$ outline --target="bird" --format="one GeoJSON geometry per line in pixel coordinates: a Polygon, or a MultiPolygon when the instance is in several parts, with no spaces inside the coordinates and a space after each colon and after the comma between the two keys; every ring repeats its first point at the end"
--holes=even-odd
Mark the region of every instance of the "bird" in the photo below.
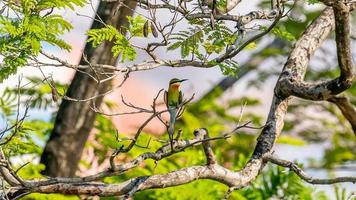
{"type": "Polygon", "coordinates": [[[164,100],[168,110],[170,117],[169,123],[167,131],[168,131],[171,148],[172,152],[173,150],[173,137],[175,130],[175,123],[178,113],[179,109],[182,105],[183,99],[183,95],[181,91],[180,92],[180,87],[181,83],[189,79],[182,79],[172,78],[169,83],[168,89],[169,90],[164,92],[164,100]]]}

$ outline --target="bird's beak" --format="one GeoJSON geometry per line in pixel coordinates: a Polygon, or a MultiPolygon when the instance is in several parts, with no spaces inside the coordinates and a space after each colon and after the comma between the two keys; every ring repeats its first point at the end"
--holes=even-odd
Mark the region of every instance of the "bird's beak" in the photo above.
{"type": "Polygon", "coordinates": [[[183,79],[178,82],[183,82],[189,80],[187,79],[183,79]]]}

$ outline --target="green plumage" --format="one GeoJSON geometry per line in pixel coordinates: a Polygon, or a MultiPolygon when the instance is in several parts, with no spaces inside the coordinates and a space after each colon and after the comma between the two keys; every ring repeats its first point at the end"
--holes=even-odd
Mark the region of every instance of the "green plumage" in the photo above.
{"type": "Polygon", "coordinates": [[[172,90],[170,91],[171,88],[170,88],[167,93],[168,97],[167,95],[167,104],[168,108],[171,107],[178,107],[182,102],[182,92],[178,90],[172,90]]]}

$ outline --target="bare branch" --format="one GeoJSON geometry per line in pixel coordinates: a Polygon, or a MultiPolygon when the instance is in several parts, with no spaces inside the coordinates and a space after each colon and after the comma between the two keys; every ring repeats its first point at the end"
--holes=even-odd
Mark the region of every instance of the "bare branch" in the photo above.
{"type": "Polygon", "coordinates": [[[154,113],[140,126],[135,135],[134,138],[130,139],[131,141],[131,143],[125,148],[122,146],[114,152],[110,158],[110,163],[113,171],[114,170],[115,172],[114,158],[120,153],[126,153],[128,152],[135,146],[138,139],[142,131],[150,121],[159,115],[165,112],[167,112],[167,110],[163,110],[165,111],[159,111],[161,112],[154,113]]]}
{"type": "MultiPolygon", "coordinates": [[[[78,184],[72,183],[56,183],[35,187],[30,187],[22,190],[27,190],[31,192],[46,193],[74,194],[79,195],[84,194],[91,195],[110,196],[125,195],[134,190],[136,191],[140,191],[149,189],[170,187],[185,184],[200,179],[209,179],[218,181],[230,186],[231,184],[239,187],[243,187],[249,184],[250,181],[254,180],[257,174],[249,172],[255,170],[251,168],[255,165],[248,166],[242,170],[237,172],[233,172],[218,165],[213,165],[211,166],[195,166],[182,169],[165,174],[160,174],[156,175],[139,177],[130,179],[122,183],[116,184],[93,183],[95,182],[78,184]]],[[[15,188],[9,193],[9,197],[13,193],[21,188],[15,188]]]]}
{"type": "Polygon", "coordinates": [[[243,49],[251,43],[261,38],[270,32],[273,28],[278,23],[282,16],[282,12],[280,11],[278,15],[271,25],[264,31],[252,37],[246,41],[240,46],[237,48],[233,50],[228,51],[227,53],[215,59],[218,63],[230,58],[232,58],[242,51],[243,49]]]}
{"type": "MultiPolygon", "coordinates": [[[[242,16],[234,15],[214,15],[214,19],[219,20],[223,20],[234,21],[242,25],[248,24],[249,23],[254,20],[258,19],[271,20],[276,18],[277,16],[277,12],[273,10],[274,11],[253,11],[247,14],[242,16]]],[[[186,17],[188,20],[205,18],[208,19],[210,19],[210,14],[204,13],[198,13],[194,14],[186,15],[186,17]]]]}
{"type": "Polygon", "coordinates": [[[286,160],[275,158],[277,157],[269,156],[268,156],[264,158],[266,159],[266,160],[274,164],[288,168],[294,172],[302,179],[311,184],[329,184],[342,183],[347,182],[356,183],[356,177],[340,177],[329,179],[320,179],[314,178],[308,175],[295,163],[286,160]]]}
{"type": "Polygon", "coordinates": [[[9,127],[7,127],[2,131],[0,133],[1,137],[0,138],[1,140],[2,138],[6,132],[13,130],[13,131],[5,140],[0,142],[0,146],[4,145],[11,141],[16,134],[17,134],[21,127],[26,117],[28,112],[30,99],[26,102],[24,113],[22,117],[20,119],[20,107],[21,103],[20,96],[21,83],[22,77],[19,77],[18,81],[17,90],[17,108],[15,121],[13,125],[9,127]]]}
{"type": "Polygon", "coordinates": [[[354,134],[356,134],[356,110],[355,108],[346,96],[334,96],[330,98],[329,97],[328,101],[334,103],[340,110],[344,116],[349,122],[350,123],[353,130],[354,134]]]}
{"type": "MultiPolygon", "coordinates": [[[[127,72],[140,71],[153,69],[160,66],[164,66],[166,64],[163,62],[156,62],[150,61],[144,62],[140,64],[135,64],[125,67],[118,67],[110,65],[102,64],[97,64],[91,63],[91,66],[87,65],[78,65],[72,64],[53,55],[48,54],[45,52],[41,51],[41,55],[42,54],[48,58],[54,60],[58,62],[63,66],[77,70],[78,69],[85,69],[89,68],[98,69],[103,69],[115,71],[120,72],[127,72]]],[[[42,63],[49,66],[57,66],[50,63],[42,63]]]]}
{"type": "MultiPolygon", "coordinates": [[[[205,141],[202,143],[205,155],[207,159],[207,165],[213,165],[217,163],[216,158],[212,149],[210,145],[210,141],[205,141]]],[[[205,140],[209,139],[208,131],[206,130],[204,130],[205,134],[204,133],[204,138],[205,140]]]]}
{"type": "Polygon", "coordinates": [[[0,173],[2,177],[3,177],[6,182],[12,186],[17,186],[23,183],[23,182],[16,174],[12,169],[1,147],[0,150],[0,159],[2,163],[1,162],[0,169],[0,173]]]}
{"type": "Polygon", "coordinates": [[[206,129],[199,129],[194,132],[195,138],[191,140],[179,140],[174,143],[174,151],[171,151],[170,144],[166,144],[159,149],[154,153],[145,153],[133,160],[123,164],[115,166],[114,169],[109,169],[95,175],[79,178],[50,178],[46,180],[32,181],[27,181],[26,185],[13,187],[8,196],[14,197],[13,194],[24,194],[17,191],[28,192],[75,194],[82,194],[106,196],[119,195],[130,195],[130,193],[152,188],[161,188],[179,185],[191,182],[198,179],[210,179],[218,181],[230,186],[238,188],[245,186],[256,177],[259,173],[249,173],[256,170],[252,169],[258,161],[250,162],[243,170],[236,172],[231,171],[217,164],[213,164],[205,166],[193,166],[165,174],[156,175],[134,178],[119,184],[108,184],[91,182],[97,180],[107,177],[121,174],[128,170],[140,165],[144,161],[148,159],[152,159],[157,161],[195,145],[202,144],[206,145],[208,141],[206,129]]]}
{"type": "MultiPolygon", "coordinates": [[[[283,69],[280,77],[276,84],[273,98],[266,124],[263,129],[258,139],[254,152],[252,156],[252,160],[261,159],[265,156],[270,155],[273,151],[273,149],[276,139],[280,134],[284,124],[284,118],[286,114],[290,98],[288,94],[284,93],[286,85],[284,80],[290,76],[296,76],[303,79],[307,64],[309,63],[310,57],[325,39],[332,29],[332,8],[326,8],[308,27],[306,30],[296,43],[292,51],[289,56],[288,60],[283,69]]],[[[259,168],[263,169],[263,162],[259,162],[259,168]]]]}

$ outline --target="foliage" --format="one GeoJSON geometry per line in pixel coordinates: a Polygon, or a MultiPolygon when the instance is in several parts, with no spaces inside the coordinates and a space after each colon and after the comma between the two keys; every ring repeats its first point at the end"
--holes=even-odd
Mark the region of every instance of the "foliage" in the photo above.
{"type": "MultiPolygon", "coordinates": [[[[45,142],[53,127],[53,121],[48,122],[39,117],[39,119],[33,118],[29,120],[22,121],[15,121],[24,118],[26,106],[30,109],[42,109],[47,110],[50,108],[56,111],[58,104],[53,104],[51,89],[54,87],[60,90],[64,91],[66,86],[57,82],[47,80],[43,81],[42,79],[34,77],[27,77],[27,81],[23,87],[9,88],[5,88],[0,98],[0,106],[2,117],[4,121],[10,122],[7,127],[18,124],[17,128],[11,130],[0,136],[0,143],[7,141],[11,136],[11,140],[7,143],[3,145],[5,154],[11,157],[23,155],[31,155],[36,157],[40,155],[45,142]],[[20,105],[16,106],[19,101],[20,105]]],[[[43,166],[37,169],[38,170],[43,169],[43,166]]]]}
{"type": "MultiPolygon", "coordinates": [[[[43,176],[39,173],[46,167],[43,165],[32,161],[40,158],[39,157],[43,150],[44,144],[53,128],[53,121],[49,121],[41,119],[37,119],[32,117],[32,119],[27,119],[16,129],[6,132],[4,136],[0,138],[0,142],[8,141],[9,136],[13,138],[7,143],[1,146],[5,154],[14,163],[14,169],[19,169],[17,174],[21,177],[26,179],[43,178],[43,176]]],[[[49,86],[45,83],[36,78],[28,78],[29,82],[30,88],[22,88],[19,90],[16,88],[6,88],[0,98],[0,102],[5,103],[0,107],[3,114],[4,121],[8,121],[12,124],[16,123],[16,118],[17,106],[15,106],[18,93],[20,90],[20,95],[38,97],[30,99],[29,104],[32,109],[49,109],[46,98],[52,99],[45,94],[50,94],[49,86]]],[[[21,199],[35,200],[65,199],[80,199],[75,196],[67,196],[56,194],[31,194],[21,199]]],[[[20,103],[24,106],[27,101],[21,101],[20,103]]],[[[56,86],[60,88],[63,86],[57,83],[56,86]]],[[[20,117],[23,113],[21,110],[20,117]]]]}
{"type": "Polygon", "coordinates": [[[199,58],[202,58],[203,55],[200,53],[199,48],[199,43],[201,43],[205,40],[203,40],[204,33],[203,35],[203,31],[200,27],[196,27],[192,28],[190,26],[188,30],[183,30],[178,33],[174,34],[171,40],[178,40],[166,49],[169,50],[176,50],[179,46],[181,50],[180,52],[182,57],[185,58],[190,54],[195,55],[199,58]]]}
{"type": "Polygon", "coordinates": [[[130,35],[130,37],[140,37],[144,36],[143,33],[143,28],[146,20],[142,17],[139,15],[135,17],[127,16],[128,21],[129,25],[128,28],[128,32],[130,35]]]}
{"type": "Polygon", "coordinates": [[[44,42],[61,48],[67,50],[71,49],[70,45],[60,38],[63,33],[72,29],[72,25],[68,22],[60,15],[56,14],[52,14],[53,9],[66,8],[75,9],[75,6],[83,6],[86,0],[56,0],[52,1],[46,0],[22,0],[20,1],[8,1],[4,6],[9,9],[7,16],[3,15],[0,16],[0,53],[4,58],[1,66],[0,67],[0,83],[10,75],[16,73],[18,67],[24,66],[30,58],[37,56],[41,50],[44,42]]]}
{"type": "Polygon", "coordinates": [[[325,157],[324,166],[329,168],[338,163],[342,163],[347,162],[354,160],[356,160],[356,151],[354,147],[356,142],[355,135],[351,133],[347,134],[343,133],[334,133],[332,140],[333,146],[332,146],[325,151],[325,157]]]}
{"type": "Polygon", "coordinates": [[[338,187],[339,186],[334,186],[335,198],[337,200],[345,200],[346,198],[346,189],[338,187]]]}
{"type": "Polygon", "coordinates": [[[295,173],[291,171],[287,171],[280,167],[272,167],[265,173],[264,173],[262,177],[252,184],[253,185],[242,192],[246,199],[251,199],[260,200],[276,198],[277,199],[286,199],[295,200],[299,199],[308,200],[316,199],[321,200],[325,200],[329,198],[322,192],[315,192],[313,188],[305,185],[295,173]]]}
{"type": "Polygon", "coordinates": [[[14,101],[19,94],[21,96],[20,101],[24,104],[28,103],[29,108],[44,109],[56,108],[57,106],[53,99],[53,95],[52,90],[56,90],[59,95],[64,95],[67,86],[58,82],[55,82],[49,78],[44,80],[40,78],[36,77],[27,77],[25,83],[21,85],[26,85],[19,88],[7,88],[4,90],[2,98],[0,98],[0,102],[3,101],[10,101],[8,100],[14,101]]]}
{"type": "Polygon", "coordinates": [[[11,116],[14,115],[17,109],[17,106],[16,95],[9,95],[3,94],[1,98],[0,99],[0,104],[1,114],[0,112],[1,117],[6,118],[11,116]]]}
{"type": "MultiPolygon", "coordinates": [[[[0,81],[16,71],[18,67],[25,65],[29,59],[38,55],[44,42],[69,50],[70,46],[60,39],[60,35],[73,27],[60,16],[49,12],[53,8],[73,8],[83,5],[84,0],[22,0],[20,5],[15,2],[5,5],[19,16],[15,18],[0,16],[0,52],[5,56],[4,65],[0,70],[0,81]]],[[[323,167],[331,167],[355,159],[355,138],[349,125],[339,131],[339,125],[347,122],[333,105],[321,104],[314,106],[335,117],[335,121],[318,119],[318,124],[313,116],[304,116],[305,102],[296,102],[290,109],[282,135],[277,142],[292,145],[304,145],[311,141],[322,142],[325,138],[316,136],[315,132],[330,132],[331,143],[326,151],[322,163],[323,167]],[[321,124],[322,129],[314,127],[306,130],[298,130],[296,126],[302,124],[301,120],[310,122],[314,125],[321,124]]],[[[205,126],[209,131],[210,136],[217,136],[230,131],[240,123],[250,121],[253,126],[262,126],[265,119],[255,112],[248,111],[260,105],[260,101],[249,96],[221,101],[215,101],[224,92],[218,89],[214,93],[198,102],[190,104],[177,124],[177,128],[183,131],[182,138],[191,138],[194,129],[205,126]],[[242,106],[246,106],[240,117],[238,114],[242,106]]],[[[222,22],[216,22],[214,30],[208,25],[208,21],[200,20],[193,20],[189,22],[193,27],[173,34],[168,39],[168,51],[180,50],[181,57],[201,60],[219,66],[224,75],[236,75],[239,69],[239,63],[233,60],[226,60],[220,63],[212,61],[211,57],[223,52],[230,46],[238,45],[242,36],[222,22]]],[[[328,199],[323,192],[316,192],[293,173],[278,167],[267,167],[251,186],[234,192],[231,199],[246,199],[328,199]]],[[[31,159],[38,158],[42,151],[43,145],[53,127],[53,121],[37,119],[28,119],[18,129],[5,133],[0,142],[14,135],[11,141],[3,146],[6,154],[12,159],[31,157],[31,159]]],[[[29,78],[30,86],[18,89],[6,89],[0,99],[0,106],[2,117],[11,124],[15,123],[17,92],[22,96],[22,105],[29,101],[30,109],[57,109],[58,104],[53,103],[51,92],[53,85],[36,78],[29,78]]],[[[133,37],[142,37],[146,20],[139,15],[135,17],[128,17],[129,25],[125,28],[130,33],[126,36],[109,24],[100,29],[93,29],[87,32],[88,40],[94,47],[104,42],[113,42],[112,52],[116,56],[121,55],[121,61],[134,60],[138,54],[129,40],[133,37]]],[[[157,163],[150,160],[143,165],[124,174],[104,179],[108,183],[117,183],[132,177],[163,173],[189,166],[205,164],[205,159],[201,147],[197,146],[162,160],[157,163]]],[[[186,185],[158,190],[143,191],[136,194],[134,199],[214,199],[221,198],[227,190],[226,186],[210,180],[199,180],[186,185]]],[[[249,130],[239,130],[235,135],[227,140],[213,141],[212,145],[219,162],[230,169],[238,170],[246,163],[256,142],[256,132],[249,130]]],[[[103,116],[98,116],[95,125],[96,130],[95,141],[88,141],[87,147],[93,147],[100,163],[104,162],[113,150],[130,142],[125,133],[118,133],[110,120],[103,116]]],[[[284,40],[285,48],[266,47],[260,54],[265,58],[275,58],[286,54],[285,50],[297,39],[310,21],[318,12],[303,12],[304,21],[286,20],[271,30],[272,36],[284,40]]],[[[163,144],[148,133],[142,133],[137,142],[138,146],[125,155],[119,155],[117,159],[123,162],[131,159],[144,152],[153,151],[163,144]]],[[[44,167],[31,162],[19,171],[20,176],[26,178],[39,178],[44,167]]],[[[330,78],[337,76],[335,68],[313,70],[307,73],[307,79],[330,78]]],[[[79,199],[75,196],[30,194],[24,199],[79,199]]],[[[276,74],[272,68],[267,71],[260,71],[253,82],[261,84],[276,74]]],[[[336,187],[335,192],[337,199],[345,199],[346,191],[336,187]]],[[[60,93],[65,92],[66,86],[56,83],[54,85],[60,93]]],[[[356,85],[345,94],[352,96],[356,94],[356,85]]],[[[246,49],[257,49],[257,43],[250,43],[246,49]]],[[[318,1],[309,0],[308,3],[313,4],[318,1]]],[[[161,137],[167,140],[167,133],[161,137]]],[[[218,4],[227,2],[219,1],[218,4]]],[[[113,106],[111,102],[108,107],[113,106]]]]}
{"type": "MultiPolygon", "coordinates": [[[[28,120],[23,123],[16,129],[14,129],[9,132],[5,134],[5,137],[1,138],[1,142],[7,141],[9,137],[13,138],[7,143],[3,145],[4,152],[7,156],[12,157],[21,155],[26,154],[31,154],[40,155],[42,152],[42,148],[44,140],[50,132],[54,125],[51,123],[40,120],[34,120],[28,120]]],[[[11,123],[16,123],[13,119],[11,123]]]]}
{"type": "MultiPolygon", "coordinates": [[[[91,42],[93,45],[95,47],[102,43],[106,41],[113,42],[112,53],[116,56],[121,56],[121,62],[124,62],[126,60],[132,61],[136,58],[137,54],[136,50],[132,46],[127,38],[118,30],[114,27],[110,25],[106,25],[102,28],[88,30],[87,33],[88,37],[87,42],[91,42]]],[[[135,17],[127,16],[128,22],[128,27],[121,27],[129,32],[129,38],[136,37],[143,37],[143,31],[145,20],[139,15],[135,17]]]]}
{"type": "Polygon", "coordinates": [[[204,54],[200,52],[200,47],[203,47],[207,55],[210,55],[214,53],[221,53],[227,45],[231,45],[234,44],[237,38],[237,34],[231,30],[225,25],[222,23],[217,23],[214,29],[204,23],[193,27],[189,27],[189,29],[180,31],[177,33],[171,35],[170,41],[174,43],[169,46],[167,50],[174,50],[180,47],[181,51],[180,52],[182,57],[184,58],[191,54],[199,59],[204,60],[205,58],[204,54]]]}
{"type": "Polygon", "coordinates": [[[124,35],[119,32],[116,28],[110,25],[106,25],[104,28],[98,29],[92,29],[88,31],[87,32],[88,37],[87,42],[91,42],[93,45],[95,47],[105,41],[113,41],[114,44],[112,48],[112,52],[115,56],[119,56],[117,55],[121,54],[121,61],[123,62],[127,59],[133,61],[136,57],[136,52],[130,44],[129,42],[124,35]]]}
{"type": "MultiPolygon", "coordinates": [[[[222,53],[228,45],[229,46],[233,45],[238,41],[239,34],[233,31],[227,26],[222,22],[217,22],[213,30],[207,23],[203,21],[192,21],[190,22],[196,26],[190,27],[186,30],[182,30],[177,33],[172,34],[169,40],[171,43],[166,50],[171,51],[180,48],[180,53],[183,58],[187,58],[190,54],[192,58],[196,58],[203,61],[207,61],[212,65],[218,65],[224,75],[229,75],[236,76],[238,72],[239,66],[238,62],[231,59],[227,59],[222,62],[216,62],[213,60],[208,60],[208,57],[212,55],[222,53]]],[[[248,49],[254,48],[255,43],[251,43],[252,44],[246,48],[248,49]]]]}
{"type": "Polygon", "coordinates": [[[285,28],[279,27],[275,27],[271,30],[271,34],[272,33],[276,36],[282,39],[284,39],[291,42],[296,40],[295,36],[291,33],[286,30],[285,28]]]}
{"type": "Polygon", "coordinates": [[[316,4],[321,2],[318,0],[308,0],[308,4],[316,4]]]}
{"type": "MultiPolygon", "coordinates": [[[[218,65],[220,69],[223,74],[223,75],[228,76],[232,76],[236,77],[239,71],[240,66],[239,66],[238,62],[235,61],[231,59],[227,59],[222,62],[216,64],[218,65]]],[[[209,62],[212,63],[214,62],[209,62]]]]}

